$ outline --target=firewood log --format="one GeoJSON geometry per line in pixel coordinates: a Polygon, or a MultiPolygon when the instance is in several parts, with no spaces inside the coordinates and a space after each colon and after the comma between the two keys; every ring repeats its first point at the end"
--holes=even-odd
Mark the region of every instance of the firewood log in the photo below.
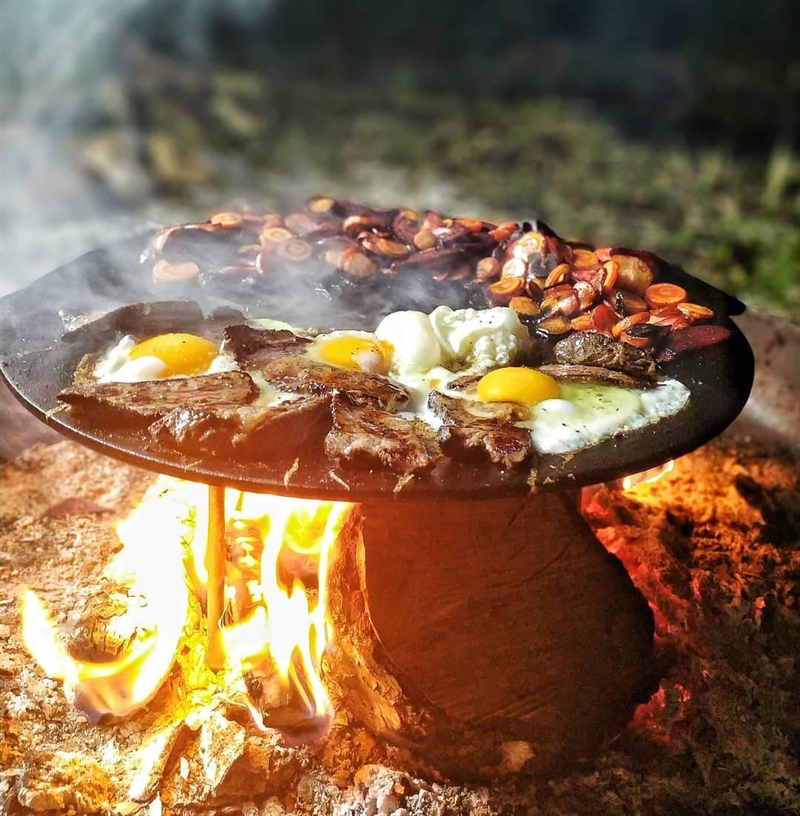
{"type": "Polygon", "coordinates": [[[590,759],[626,725],[638,703],[646,701],[658,683],[652,661],[653,615],[619,561],[602,547],[578,513],[574,494],[558,493],[482,502],[438,502],[362,505],[353,512],[343,532],[329,574],[329,599],[333,636],[323,668],[325,680],[337,705],[390,742],[408,746],[444,773],[461,778],[491,778],[507,770],[546,775],[566,770],[582,759],[590,759]]]}

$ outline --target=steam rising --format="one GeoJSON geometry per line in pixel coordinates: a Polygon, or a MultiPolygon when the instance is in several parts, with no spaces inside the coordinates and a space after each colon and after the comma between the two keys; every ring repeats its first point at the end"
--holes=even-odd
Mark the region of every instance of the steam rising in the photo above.
{"type": "MultiPolygon", "coordinates": [[[[313,193],[339,195],[381,206],[407,205],[433,208],[457,214],[485,214],[478,205],[459,200],[454,189],[437,178],[401,172],[372,164],[357,167],[345,183],[314,166],[307,148],[278,170],[250,167],[235,151],[222,155],[201,143],[193,153],[174,150],[183,143],[162,128],[157,133],[139,108],[143,93],[147,104],[160,104],[177,90],[171,84],[178,73],[188,85],[213,78],[220,69],[205,63],[214,26],[228,18],[264,20],[272,6],[257,0],[217,0],[163,3],[158,0],[8,0],[0,5],[0,217],[0,296],[24,287],[51,270],[97,247],[113,247],[121,240],[164,224],[199,221],[215,210],[249,203],[256,207],[294,207],[313,193]],[[139,33],[156,31],[164,16],[169,14],[170,30],[182,32],[170,55],[148,51],[139,33]],[[174,163],[184,175],[178,187],[170,187],[169,172],[174,163]]],[[[350,324],[373,328],[389,308],[380,289],[360,291],[357,305],[341,303],[338,296],[283,282],[280,289],[280,315],[261,309],[259,316],[281,316],[299,325],[340,326],[350,324]]],[[[123,292],[97,291],[88,280],[75,281],[68,292],[47,291],[36,306],[66,307],[71,316],[105,310],[135,299],[123,292]]],[[[404,278],[402,295],[393,304],[422,309],[430,300],[428,288],[412,277],[404,278]]],[[[26,316],[3,306],[4,320],[15,323],[26,316]]],[[[126,246],[120,262],[131,265],[131,249],[126,246]]],[[[265,99],[264,115],[274,115],[265,99]]]]}

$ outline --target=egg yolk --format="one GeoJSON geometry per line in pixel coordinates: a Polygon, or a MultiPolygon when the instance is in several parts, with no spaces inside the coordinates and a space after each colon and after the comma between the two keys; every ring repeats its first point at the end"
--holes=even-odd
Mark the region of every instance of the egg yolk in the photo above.
{"type": "Polygon", "coordinates": [[[360,370],[383,374],[388,371],[391,352],[387,345],[369,338],[342,336],[324,343],[317,352],[320,359],[335,366],[352,370],[360,370]]]}
{"type": "Polygon", "coordinates": [[[506,367],[489,372],[478,382],[477,395],[479,400],[487,402],[515,402],[527,404],[535,404],[547,399],[558,398],[560,394],[559,384],[552,378],[536,370],[522,367],[506,367]]]}
{"type": "Polygon", "coordinates": [[[159,358],[168,367],[162,377],[181,375],[191,376],[204,372],[218,354],[216,346],[205,338],[186,333],[170,333],[154,337],[137,344],[129,354],[130,360],[146,356],[159,358]]]}

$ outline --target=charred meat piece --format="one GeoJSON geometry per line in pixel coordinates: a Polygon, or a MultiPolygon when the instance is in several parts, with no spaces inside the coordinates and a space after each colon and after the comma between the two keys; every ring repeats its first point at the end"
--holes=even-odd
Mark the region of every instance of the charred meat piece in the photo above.
{"type": "Polygon", "coordinates": [[[268,382],[283,390],[319,396],[341,393],[351,402],[358,405],[373,404],[385,409],[396,409],[408,402],[409,394],[405,389],[392,383],[385,377],[367,372],[338,368],[312,359],[305,354],[309,341],[288,331],[260,330],[238,324],[225,330],[225,344],[233,353],[238,363],[246,370],[260,372],[268,382]]]}
{"type": "Polygon", "coordinates": [[[203,453],[227,453],[234,451],[239,458],[257,458],[266,451],[281,448],[292,448],[301,446],[321,420],[329,416],[330,397],[302,397],[298,399],[267,406],[243,406],[239,408],[224,408],[184,406],[176,408],[150,426],[150,433],[159,443],[185,451],[195,451],[203,453]]]}
{"type": "Polygon", "coordinates": [[[90,409],[99,421],[107,417],[110,421],[146,424],[163,416],[178,407],[191,406],[198,409],[211,408],[216,410],[233,409],[253,402],[260,392],[250,376],[243,372],[234,371],[200,376],[129,383],[101,383],[78,385],[60,392],[57,396],[59,400],[78,410],[90,409]]]}
{"type": "Polygon", "coordinates": [[[654,382],[658,377],[658,371],[655,361],[644,351],[634,346],[620,342],[598,332],[574,332],[569,336],[557,342],[554,348],[556,363],[599,367],[622,372],[634,377],[654,382]]]}
{"type": "Polygon", "coordinates": [[[430,468],[441,454],[433,430],[420,419],[408,419],[368,404],[359,406],[351,404],[345,399],[334,395],[332,406],[333,425],[325,440],[325,453],[339,465],[351,467],[377,465],[397,473],[409,473],[430,468]]]}
{"type": "Polygon", "coordinates": [[[525,408],[512,403],[489,403],[450,397],[434,391],[429,394],[428,405],[443,422],[436,436],[446,453],[464,456],[487,454],[493,463],[508,467],[514,467],[523,463],[534,450],[530,434],[527,429],[518,427],[512,423],[525,418],[525,408]]]}
{"type": "Polygon", "coordinates": [[[614,386],[625,388],[648,388],[656,385],[653,380],[632,376],[623,372],[597,366],[561,364],[548,364],[539,367],[538,370],[559,381],[569,381],[614,386]]]}

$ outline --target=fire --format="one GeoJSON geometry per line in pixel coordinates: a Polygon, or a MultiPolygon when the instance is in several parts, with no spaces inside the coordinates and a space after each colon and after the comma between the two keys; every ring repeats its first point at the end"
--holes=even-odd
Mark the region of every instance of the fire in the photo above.
{"type": "MultiPolygon", "coordinates": [[[[227,654],[246,665],[255,665],[269,655],[285,684],[291,686],[300,698],[309,718],[332,713],[330,701],[319,676],[319,669],[328,634],[325,592],[328,561],[349,507],[349,503],[302,500],[259,494],[239,493],[229,526],[241,529],[247,527],[258,531],[263,547],[260,562],[260,580],[253,585],[261,601],[248,618],[239,624],[222,630],[227,654]],[[316,601],[312,603],[310,591],[303,578],[287,567],[293,564],[315,577],[316,601]]],[[[233,587],[228,587],[230,600],[234,599],[233,587]]]]}
{"type": "MultiPolygon", "coordinates": [[[[147,703],[159,690],[174,664],[185,628],[191,621],[192,592],[201,607],[212,610],[212,594],[219,593],[223,606],[220,620],[208,620],[209,638],[218,634],[222,650],[221,685],[232,686],[253,668],[273,676],[308,719],[333,716],[333,709],[318,672],[328,637],[325,590],[329,557],[350,507],[349,503],[305,500],[225,490],[223,534],[215,534],[205,486],[161,476],[128,518],[116,527],[123,547],[106,570],[105,578],[113,582],[129,605],[122,613],[104,617],[102,638],[121,644],[120,652],[105,662],[88,662],[73,656],[39,597],[29,589],[22,596],[23,634],[26,648],[49,676],[63,681],[66,698],[95,722],[105,715],[127,716],[147,703]],[[223,564],[217,586],[208,586],[216,574],[209,561],[215,557],[223,564]]],[[[260,725],[265,721],[257,705],[248,705],[260,725]]]]}
{"type": "Polygon", "coordinates": [[[641,484],[654,482],[673,470],[675,466],[675,460],[670,460],[664,464],[641,472],[627,476],[612,484],[617,485],[623,490],[629,490],[641,484]]]}

